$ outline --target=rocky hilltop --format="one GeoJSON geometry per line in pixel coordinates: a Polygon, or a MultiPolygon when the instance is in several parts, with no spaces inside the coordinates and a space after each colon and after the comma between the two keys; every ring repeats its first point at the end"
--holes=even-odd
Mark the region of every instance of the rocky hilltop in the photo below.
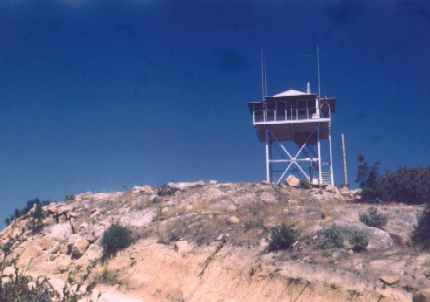
{"type": "MultiPolygon", "coordinates": [[[[43,207],[44,218],[37,232],[29,228],[30,212],[14,221],[0,233],[0,245],[7,246],[11,252],[7,257],[16,258],[19,269],[35,276],[46,275],[54,286],[61,288],[70,271],[83,272],[91,267],[89,279],[98,281],[93,296],[96,301],[193,302],[236,302],[293,301],[299,302],[372,301],[384,302],[399,301],[430,301],[430,256],[409,246],[410,237],[422,208],[400,204],[376,205],[379,212],[385,215],[387,222],[383,228],[370,227],[360,221],[359,215],[367,210],[371,205],[356,200],[358,196],[333,189],[305,189],[282,186],[276,187],[262,183],[220,183],[212,182],[172,183],[161,187],[139,186],[127,192],[105,193],[83,193],[63,202],[52,203],[43,207]],[[129,227],[136,241],[131,246],[121,251],[112,258],[102,262],[101,238],[105,230],[114,223],[129,227]],[[334,226],[346,234],[358,231],[368,237],[367,251],[355,252],[347,241],[342,247],[321,248],[321,232],[334,226]],[[288,250],[268,252],[270,230],[282,224],[293,225],[298,235],[297,240],[288,250]]],[[[0,253],[0,260],[6,255],[0,253]]]]}

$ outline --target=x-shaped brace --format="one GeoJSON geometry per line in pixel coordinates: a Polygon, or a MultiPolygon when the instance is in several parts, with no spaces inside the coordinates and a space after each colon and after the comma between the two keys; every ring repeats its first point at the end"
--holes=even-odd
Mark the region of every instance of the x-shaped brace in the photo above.
{"type": "Polygon", "coordinates": [[[289,157],[289,163],[286,168],[283,172],[279,179],[278,178],[277,184],[279,184],[293,165],[295,165],[299,170],[306,178],[310,183],[310,178],[309,176],[300,165],[297,161],[298,158],[304,149],[306,147],[309,140],[309,139],[315,134],[311,132],[306,139],[295,155],[293,157],[283,144],[278,141],[278,143],[283,152],[289,157]]]}

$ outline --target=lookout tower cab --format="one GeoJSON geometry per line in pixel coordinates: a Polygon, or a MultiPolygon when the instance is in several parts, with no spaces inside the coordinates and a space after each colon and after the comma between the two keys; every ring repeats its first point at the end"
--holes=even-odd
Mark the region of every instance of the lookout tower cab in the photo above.
{"type": "Polygon", "coordinates": [[[336,100],[332,97],[321,97],[311,92],[309,82],[306,92],[295,90],[287,90],[273,96],[264,97],[262,101],[248,102],[249,108],[259,141],[265,145],[266,159],[266,181],[272,183],[280,183],[292,175],[305,180],[314,185],[334,185],[331,127],[332,115],[335,111],[336,100]]]}

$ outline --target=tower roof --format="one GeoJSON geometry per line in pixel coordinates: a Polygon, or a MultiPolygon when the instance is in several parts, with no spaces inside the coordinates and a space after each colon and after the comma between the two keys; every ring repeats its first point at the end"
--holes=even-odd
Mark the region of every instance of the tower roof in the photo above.
{"type": "Polygon", "coordinates": [[[290,89],[291,90],[286,90],[277,94],[276,94],[272,97],[278,97],[293,96],[297,96],[306,95],[308,94],[302,91],[290,89]]]}

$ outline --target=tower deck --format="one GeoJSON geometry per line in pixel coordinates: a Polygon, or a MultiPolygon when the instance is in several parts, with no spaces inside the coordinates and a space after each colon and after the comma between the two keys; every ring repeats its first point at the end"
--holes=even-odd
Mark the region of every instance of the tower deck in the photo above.
{"type": "Polygon", "coordinates": [[[296,171],[308,181],[313,184],[325,185],[329,184],[334,185],[331,143],[331,116],[335,109],[335,98],[323,98],[316,95],[295,90],[288,90],[271,97],[265,97],[263,101],[251,102],[248,105],[252,118],[252,122],[256,130],[259,141],[265,144],[266,154],[266,180],[272,183],[272,175],[275,171],[274,165],[286,165],[276,183],[280,183],[290,173],[296,171]],[[328,141],[330,158],[326,163],[323,159],[322,141],[328,141]],[[278,146],[283,157],[277,159],[272,152],[272,145],[278,146]],[[293,150],[286,144],[293,144],[293,150]]]}
{"type": "MultiPolygon", "coordinates": [[[[257,131],[258,138],[261,142],[265,142],[265,130],[269,129],[275,138],[282,141],[291,140],[301,143],[300,137],[305,136],[307,133],[314,132],[318,127],[320,132],[320,139],[328,139],[331,119],[331,114],[335,108],[335,98],[319,98],[320,110],[316,110],[316,96],[310,94],[297,97],[271,97],[267,98],[262,102],[251,102],[248,104],[252,117],[252,121],[257,131]]],[[[309,144],[315,144],[317,141],[310,141],[309,144]]]]}

